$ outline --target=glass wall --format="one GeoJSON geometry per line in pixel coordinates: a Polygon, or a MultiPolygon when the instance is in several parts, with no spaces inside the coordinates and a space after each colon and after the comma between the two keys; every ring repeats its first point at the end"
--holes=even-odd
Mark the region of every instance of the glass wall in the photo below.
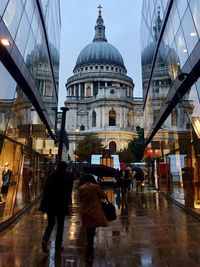
{"type": "Polygon", "coordinates": [[[200,69],[197,63],[200,57],[199,44],[199,36],[200,22],[199,17],[200,5],[198,0],[182,1],[151,1],[145,0],[143,4],[141,27],[143,95],[145,100],[144,119],[146,138],[146,150],[144,156],[144,160],[148,162],[149,170],[149,181],[160,190],[165,192],[178,201],[196,211],[200,212],[199,186],[200,182],[199,166],[200,144],[200,119],[199,84],[200,69]]]}
{"type": "Polygon", "coordinates": [[[58,98],[58,90],[60,35],[60,9],[59,1],[52,0],[45,4],[45,9],[35,0],[14,0],[6,1],[2,0],[0,7],[0,40],[8,40],[8,45],[0,44],[0,191],[0,222],[7,219],[15,214],[40,196],[47,176],[55,168],[56,155],[52,152],[57,150],[55,133],[53,128],[55,124],[56,114],[54,110],[57,108],[58,98]],[[52,9],[54,12],[52,16],[52,9]]]}

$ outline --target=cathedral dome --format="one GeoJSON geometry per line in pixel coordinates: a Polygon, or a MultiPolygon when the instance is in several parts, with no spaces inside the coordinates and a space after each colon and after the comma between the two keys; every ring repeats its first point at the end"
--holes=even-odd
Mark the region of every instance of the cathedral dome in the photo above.
{"type": "Polygon", "coordinates": [[[126,70],[123,59],[120,53],[114,46],[107,42],[107,40],[105,36],[105,27],[103,23],[103,19],[101,15],[101,10],[99,10],[99,14],[96,22],[95,29],[95,36],[92,43],[88,44],[85,48],[83,48],[78,57],[76,63],[74,70],[82,66],[93,64],[108,64],[115,65],[122,68],[126,70]]]}
{"type": "Polygon", "coordinates": [[[85,65],[92,64],[110,64],[117,65],[121,67],[125,68],[124,65],[123,59],[120,53],[114,46],[107,42],[103,41],[99,41],[97,42],[93,42],[87,45],[80,53],[77,59],[75,68],[85,65]]]}

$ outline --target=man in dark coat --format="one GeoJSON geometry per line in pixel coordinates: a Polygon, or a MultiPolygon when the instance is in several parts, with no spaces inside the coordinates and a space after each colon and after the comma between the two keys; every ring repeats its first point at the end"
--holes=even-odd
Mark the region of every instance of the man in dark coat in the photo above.
{"type": "Polygon", "coordinates": [[[42,240],[42,248],[44,253],[48,253],[48,242],[51,234],[56,222],[57,224],[57,230],[55,244],[55,251],[58,253],[63,250],[62,243],[65,217],[68,213],[68,208],[71,198],[73,183],[74,179],[67,171],[68,166],[66,162],[62,161],[58,166],[56,171],[47,179],[45,186],[44,191],[39,210],[47,213],[48,224],[45,230],[42,240]]]}

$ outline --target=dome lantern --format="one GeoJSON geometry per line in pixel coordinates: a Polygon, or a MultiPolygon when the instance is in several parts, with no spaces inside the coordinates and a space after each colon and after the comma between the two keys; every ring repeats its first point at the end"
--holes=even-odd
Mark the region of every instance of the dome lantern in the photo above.
{"type": "Polygon", "coordinates": [[[126,68],[125,68],[123,59],[119,51],[112,45],[108,42],[107,41],[105,34],[105,28],[104,23],[101,12],[101,6],[98,6],[99,10],[98,17],[96,21],[95,30],[95,35],[93,39],[93,42],[84,47],[80,53],[77,59],[76,64],[73,71],[75,72],[78,68],[90,65],[98,65],[100,64],[113,65],[122,69],[126,72],[126,68]]]}
{"type": "Polygon", "coordinates": [[[101,15],[101,10],[102,6],[100,4],[99,6],[99,14],[96,22],[95,29],[95,36],[93,40],[93,42],[99,41],[103,41],[107,42],[107,40],[105,36],[105,27],[103,23],[104,23],[103,19],[101,15]]]}

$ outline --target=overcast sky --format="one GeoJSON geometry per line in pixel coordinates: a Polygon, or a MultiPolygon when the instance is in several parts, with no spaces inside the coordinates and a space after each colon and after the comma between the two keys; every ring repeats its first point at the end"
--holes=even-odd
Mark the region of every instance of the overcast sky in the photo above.
{"type": "Polygon", "coordinates": [[[61,47],[59,91],[59,106],[63,106],[66,96],[65,84],[68,78],[73,75],[73,71],[78,55],[85,46],[92,42],[95,33],[94,28],[98,14],[98,9],[99,3],[102,7],[102,16],[104,20],[105,30],[107,41],[118,49],[124,59],[124,63],[127,70],[127,75],[131,77],[135,83],[134,96],[142,96],[141,68],[140,29],[140,24],[142,0],[83,0],[61,0],[61,47]]]}

